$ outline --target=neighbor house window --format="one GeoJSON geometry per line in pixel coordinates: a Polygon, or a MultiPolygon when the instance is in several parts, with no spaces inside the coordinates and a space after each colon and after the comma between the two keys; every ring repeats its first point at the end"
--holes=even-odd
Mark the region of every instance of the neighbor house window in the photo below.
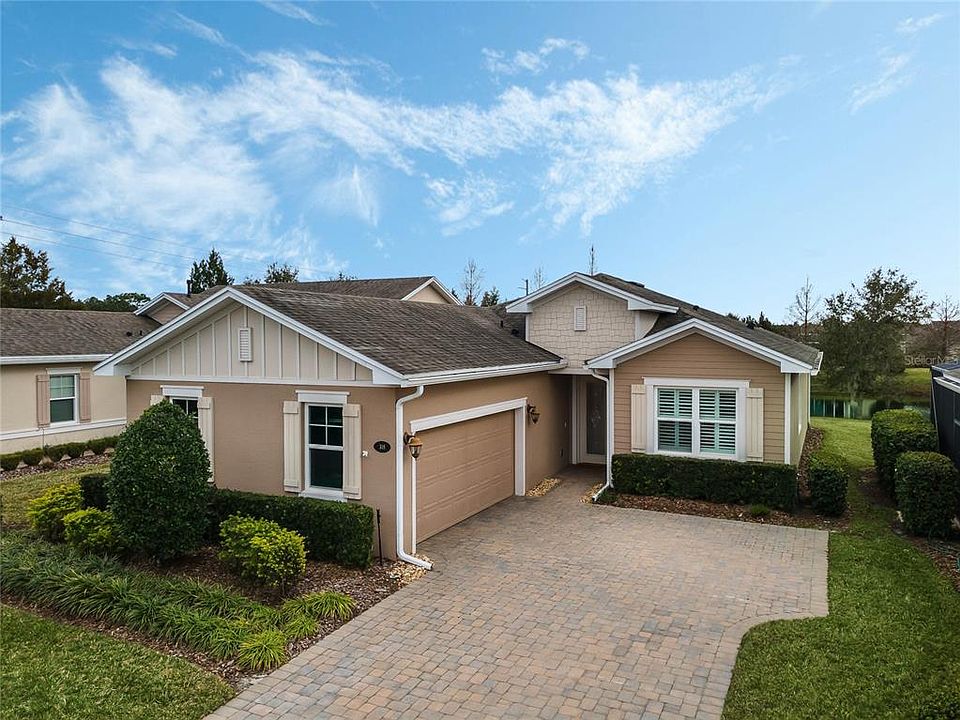
{"type": "Polygon", "coordinates": [[[77,418],[77,376],[73,374],[51,375],[49,383],[50,393],[50,423],[58,423],[75,422],[77,418]]]}
{"type": "Polygon", "coordinates": [[[309,487],[320,490],[340,491],[343,487],[343,407],[338,405],[307,405],[306,421],[307,475],[309,487]]]}
{"type": "Polygon", "coordinates": [[[657,387],[655,413],[656,448],[658,452],[700,455],[735,456],[737,452],[738,395],[737,389],[684,387],[657,387]]]}

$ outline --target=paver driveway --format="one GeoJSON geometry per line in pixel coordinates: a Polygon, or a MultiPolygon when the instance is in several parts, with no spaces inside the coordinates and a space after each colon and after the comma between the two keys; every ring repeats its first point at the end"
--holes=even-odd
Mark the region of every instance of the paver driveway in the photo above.
{"type": "Polygon", "coordinates": [[[717,718],[720,714],[740,640],[747,628],[768,619],[826,614],[826,532],[589,505],[578,502],[587,485],[581,474],[572,469],[562,484],[542,498],[512,498],[422,543],[419,550],[435,561],[437,569],[411,586],[397,592],[247,690],[210,717],[236,720],[258,718],[500,717],[717,718]]]}

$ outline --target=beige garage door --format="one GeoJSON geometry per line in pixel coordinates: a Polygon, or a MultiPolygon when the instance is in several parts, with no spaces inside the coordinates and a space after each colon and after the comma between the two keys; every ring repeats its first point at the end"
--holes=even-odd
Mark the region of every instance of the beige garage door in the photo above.
{"type": "Polygon", "coordinates": [[[417,466],[417,541],[423,540],[514,494],[514,411],[497,414],[421,432],[423,450],[417,466]]]}

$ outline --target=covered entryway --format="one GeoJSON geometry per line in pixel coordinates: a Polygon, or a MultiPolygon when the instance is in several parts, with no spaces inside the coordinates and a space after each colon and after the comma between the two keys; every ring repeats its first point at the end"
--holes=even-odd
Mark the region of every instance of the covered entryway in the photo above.
{"type": "Polygon", "coordinates": [[[416,540],[421,541],[513,495],[515,491],[516,464],[515,449],[515,412],[507,411],[454,423],[420,432],[425,451],[416,464],[416,540]]]}

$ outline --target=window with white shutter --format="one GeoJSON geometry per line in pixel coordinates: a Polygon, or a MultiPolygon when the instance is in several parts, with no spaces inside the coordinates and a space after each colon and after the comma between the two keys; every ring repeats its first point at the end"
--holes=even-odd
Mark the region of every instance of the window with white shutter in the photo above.
{"type": "Polygon", "coordinates": [[[656,385],[655,390],[655,405],[652,411],[653,425],[652,431],[653,446],[656,452],[697,456],[728,457],[737,457],[740,451],[743,415],[740,391],[736,388],[714,387],[673,387],[656,385]]]}
{"type": "Polygon", "coordinates": [[[574,309],[574,331],[587,331],[587,310],[586,306],[576,306],[574,309]]]}
{"type": "Polygon", "coordinates": [[[238,360],[242,362],[251,362],[253,358],[252,355],[252,331],[250,327],[240,327],[238,330],[238,360]]]}

